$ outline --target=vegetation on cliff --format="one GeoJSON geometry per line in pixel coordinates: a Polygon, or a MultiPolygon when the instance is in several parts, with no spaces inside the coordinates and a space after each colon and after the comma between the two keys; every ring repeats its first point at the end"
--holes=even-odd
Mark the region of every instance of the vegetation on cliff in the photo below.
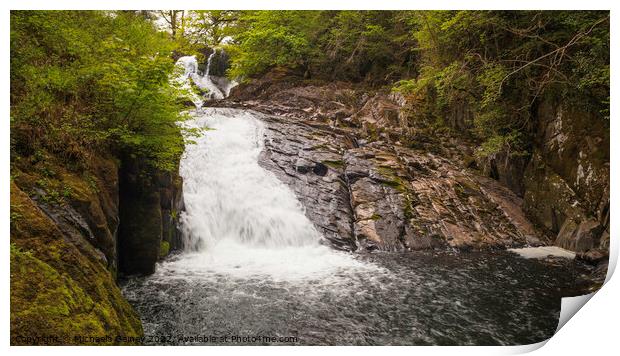
{"type": "Polygon", "coordinates": [[[471,120],[471,124],[453,121],[452,126],[461,129],[469,129],[473,135],[485,140],[478,153],[482,155],[504,150],[511,154],[528,154],[536,109],[542,99],[546,97],[561,98],[588,111],[599,112],[602,119],[609,120],[609,13],[591,11],[434,11],[430,12],[416,12],[413,17],[415,24],[414,35],[421,54],[418,64],[419,74],[416,78],[403,80],[396,85],[397,90],[412,95],[425,110],[422,114],[433,118],[454,117],[454,110],[461,110],[462,120],[471,120]]]}
{"type": "Polygon", "coordinates": [[[66,11],[12,11],[11,16],[11,150],[12,156],[21,155],[27,156],[44,149],[74,161],[87,161],[90,153],[101,149],[116,152],[124,151],[145,156],[154,167],[170,170],[174,168],[183,149],[183,140],[175,123],[181,118],[176,101],[176,90],[168,81],[175,65],[170,53],[176,46],[164,33],[157,31],[152,22],[132,12],[66,11]]]}
{"type": "Polygon", "coordinates": [[[179,91],[169,81],[174,68],[172,52],[178,45],[140,13],[119,11],[11,11],[11,71],[10,75],[11,135],[11,343],[16,344],[79,344],[100,342],[75,337],[110,337],[99,341],[107,344],[132,343],[131,338],[143,335],[140,319],[116,286],[118,252],[116,243],[119,225],[119,168],[125,160],[140,161],[143,180],[157,180],[161,174],[174,175],[183,149],[183,138],[176,122],[183,119],[178,103],[179,91]],[[54,336],[47,339],[31,339],[38,335],[54,336]]]}
{"type": "MultiPolygon", "coordinates": [[[[407,96],[417,109],[411,119],[444,124],[468,133],[482,142],[478,154],[482,156],[504,150],[513,155],[529,154],[534,114],[541,99],[546,97],[561,98],[587,111],[598,112],[603,121],[609,119],[609,12],[605,11],[249,11],[225,12],[225,21],[208,21],[209,14],[201,13],[203,27],[209,24],[218,28],[218,41],[224,43],[233,60],[229,76],[249,78],[261,76],[275,67],[284,67],[306,78],[361,82],[367,85],[391,87],[407,96]],[[223,42],[222,32],[228,40],[223,42]]],[[[213,17],[220,20],[224,15],[218,11],[213,17]]]]}

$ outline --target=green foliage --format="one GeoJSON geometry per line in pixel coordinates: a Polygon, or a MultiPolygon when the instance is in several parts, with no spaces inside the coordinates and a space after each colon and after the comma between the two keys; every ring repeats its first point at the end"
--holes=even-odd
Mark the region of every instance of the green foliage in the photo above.
{"type": "Polygon", "coordinates": [[[230,29],[235,26],[238,20],[238,11],[224,10],[199,10],[195,11],[190,11],[188,15],[188,27],[186,30],[186,37],[191,44],[196,45],[204,45],[213,47],[221,45],[225,39],[229,34],[230,29]]]}
{"type": "Polygon", "coordinates": [[[175,123],[181,119],[177,104],[178,90],[169,84],[169,77],[175,65],[170,55],[175,45],[165,34],[156,30],[152,22],[133,12],[85,11],[11,11],[11,113],[12,153],[27,155],[31,152],[43,149],[71,160],[88,161],[89,153],[101,149],[116,152],[128,151],[146,157],[153,167],[169,170],[174,168],[183,148],[180,130],[175,123]]]}
{"type": "Polygon", "coordinates": [[[411,96],[423,110],[423,115],[442,119],[446,122],[456,108],[466,107],[471,114],[470,133],[483,140],[478,155],[487,155],[504,149],[518,155],[528,150],[528,136],[533,129],[532,118],[538,103],[544,98],[553,97],[587,110],[600,112],[602,118],[609,119],[609,12],[605,11],[415,11],[409,21],[420,51],[419,76],[395,83],[394,90],[411,96]]]}
{"type": "Polygon", "coordinates": [[[515,130],[505,135],[494,135],[486,139],[477,150],[475,154],[479,157],[486,157],[501,151],[505,151],[509,156],[523,156],[529,153],[521,148],[526,146],[522,139],[522,133],[515,130]]]}
{"type": "Polygon", "coordinates": [[[411,75],[413,66],[413,49],[407,26],[400,18],[404,12],[388,11],[243,11],[237,13],[235,23],[227,30],[233,41],[226,47],[232,58],[231,77],[251,77],[260,75],[275,67],[283,67],[294,70],[309,78],[332,79],[359,81],[384,82],[407,75],[411,75]]]}
{"type": "MultiPolygon", "coordinates": [[[[16,211],[13,205],[11,205],[10,208],[10,223],[12,227],[17,225],[23,218],[23,215],[16,211]]],[[[13,248],[13,246],[11,243],[11,248],[13,248]]]]}
{"type": "Polygon", "coordinates": [[[314,11],[244,11],[239,14],[239,21],[233,32],[236,45],[226,47],[234,60],[229,74],[234,77],[247,76],[264,73],[268,69],[275,66],[285,66],[295,69],[300,67],[307,66],[306,58],[310,55],[312,48],[309,40],[316,24],[318,12],[314,11]]]}

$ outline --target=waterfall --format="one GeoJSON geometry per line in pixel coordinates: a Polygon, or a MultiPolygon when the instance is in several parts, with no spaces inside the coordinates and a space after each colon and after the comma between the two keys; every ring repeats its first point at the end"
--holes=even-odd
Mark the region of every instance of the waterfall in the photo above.
{"type": "Polygon", "coordinates": [[[288,279],[313,275],[323,272],[333,273],[336,268],[356,266],[360,263],[348,255],[320,244],[322,236],[305,215],[303,208],[290,188],[278,180],[275,175],[261,167],[258,162],[259,155],[263,148],[263,124],[248,112],[234,109],[211,108],[184,125],[193,128],[209,128],[201,137],[193,139],[195,143],[188,145],[180,166],[180,173],[184,180],[184,198],[186,209],[181,215],[181,225],[184,233],[186,249],[184,260],[184,269],[205,271],[210,270],[235,276],[260,275],[277,276],[288,279]]]}
{"type": "Polygon", "coordinates": [[[206,70],[205,75],[207,77],[209,76],[212,59],[216,54],[217,53],[217,49],[214,49],[212,53],[210,54],[208,58],[206,70]]]}
{"type": "Polygon", "coordinates": [[[202,76],[197,72],[192,73],[192,79],[199,88],[207,91],[206,95],[208,99],[214,99],[218,100],[224,98],[224,94],[212,80],[210,75],[209,75],[212,58],[217,54],[217,49],[214,49],[212,53],[209,55],[206,70],[204,75],[202,76]]]}
{"type": "Polygon", "coordinates": [[[229,240],[235,243],[259,247],[300,246],[318,243],[321,236],[304,214],[301,206],[292,191],[269,172],[258,165],[258,157],[263,147],[263,128],[261,123],[246,113],[229,117],[230,110],[220,109],[210,115],[200,117],[194,121],[194,127],[198,128],[207,126],[213,130],[205,132],[204,136],[195,140],[196,144],[188,146],[186,157],[182,160],[181,173],[185,183],[184,196],[187,211],[183,217],[183,224],[186,229],[186,245],[192,250],[208,250],[223,240],[229,240]]]}
{"type": "MultiPolygon", "coordinates": [[[[177,65],[184,68],[183,80],[187,81],[187,87],[193,91],[192,98],[192,101],[197,102],[193,97],[197,95],[200,100],[200,106],[197,105],[198,110],[202,107],[203,99],[210,100],[221,100],[228,96],[232,88],[237,85],[237,81],[231,81],[224,77],[210,75],[213,58],[218,55],[218,49],[213,49],[213,52],[208,56],[206,69],[203,76],[199,72],[196,56],[186,56],[182,57],[177,60],[177,65]],[[202,91],[204,92],[201,99],[199,94],[194,92],[189,83],[189,79],[202,91]]],[[[222,55],[224,51],[220,50],[222,55]]]]}
{"type": "Polygon", "coordinates": [[[198,68],[197,60],[195,56],[185,56],[178,59],[176,63],[176,67],[182,69],[183,73],[179,73],[176,77],[172,78],[173,83],[174,83],[189,96],[189,98],[194,104],[197,110],[201,109],[204,103],[204,102],[200,96],[192,87],[190,81],[191,76],[197,72],[198,68]]]}

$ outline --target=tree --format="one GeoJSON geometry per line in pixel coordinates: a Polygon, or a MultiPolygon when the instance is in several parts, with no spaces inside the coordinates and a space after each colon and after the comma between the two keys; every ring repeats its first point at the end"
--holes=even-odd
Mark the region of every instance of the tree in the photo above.
{"type": "Polygon", "coordinates": [[[567,103],[600,111],[601,117],[608,118],[609,88],[609,12],[605,11],[416,11],[409,20],[420,51],[420,75],[412,79],[402,81],[397,86],[397,90],[416,96],[423,101],[418,104],[429,109],[425,114],[441,121],[450,116],[450,111],[456,107],[465,105],[472,114],[471,133],[483,141],[480,154],[487,154],[506,149],[516,154],[527,153],[533,127],[532,116],[539,101],[545,96],[563,97],[567,103]]]}
{"type": "Polygon", "coordinates": [[[159,32],[151,21],[134,12],[70,11],[11,11],[11,156],[31,154],[37,150],[46,150],[68,160],[86,162],[91,153],[101,149],[116,152],[124,151],[142,155],[155,167],[166,169],[174,168],[183,149],[183,141],[176,123],[181,118],[176,100],[179,94],[168,81],[175,65],[170,55],[175,45],[165,33],[159,32]]]}
{"type": "Polygon", "coordinates": [[[221,45],[227,36],[227,32],[230,27],[234,26],[238,18],[238,11],[222,10],[201,10],[197,11],[191,11],[189,15],[188,37],[192,43],[206,45],[212,47],[216,47],[221,45]]]}
{"type": "Polygon", "coordinates": [[[232,40],[228,47],[233,59],[232,75],[247,77],[259,75],[273,67],[280,66],[300,71],[307,77],[360,81],[364,80],[370,83],[385,83],[412,74],[414,60],[413,45],[407,23],[400,20],[405,12],[391,11],[243,11],[238,16],[234,26],[228,30],[232,40]]]}
{"type": "Polygon", "coordinates": [[[175,39],[179,36],[183,36],[185,29],[185,10],[161,10],[157,11],[159,15],[164,21],[167,25],[173,39],[175,39]]]}

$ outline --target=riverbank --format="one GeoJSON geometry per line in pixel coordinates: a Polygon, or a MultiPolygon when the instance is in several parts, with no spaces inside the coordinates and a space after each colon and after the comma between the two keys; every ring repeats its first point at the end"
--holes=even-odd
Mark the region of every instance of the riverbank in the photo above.
{"type": "Polygon", "coordinates": [[[86,342],[74,336],[112,336],[104,344],[134,344],[143,334],[140,318],[123,297],[116,283],[118,275],[153,272],[157,261],[167,254],[171,246],[178,247],[180,243],[175,214],[182,210],[182,188],[180,178],[175,174],[154,171],[138,165],[138,158],[120,162],[110,155],[93,155],[89,163],[83,166],[66,166],[62,160],[47,152],[39,151],[38,155],[16,158],[11,172],[11,344],[100,344],[100,342],[86,342]],[[51,335],[55,338],[31,340],[32,335],[51,335]]]}

